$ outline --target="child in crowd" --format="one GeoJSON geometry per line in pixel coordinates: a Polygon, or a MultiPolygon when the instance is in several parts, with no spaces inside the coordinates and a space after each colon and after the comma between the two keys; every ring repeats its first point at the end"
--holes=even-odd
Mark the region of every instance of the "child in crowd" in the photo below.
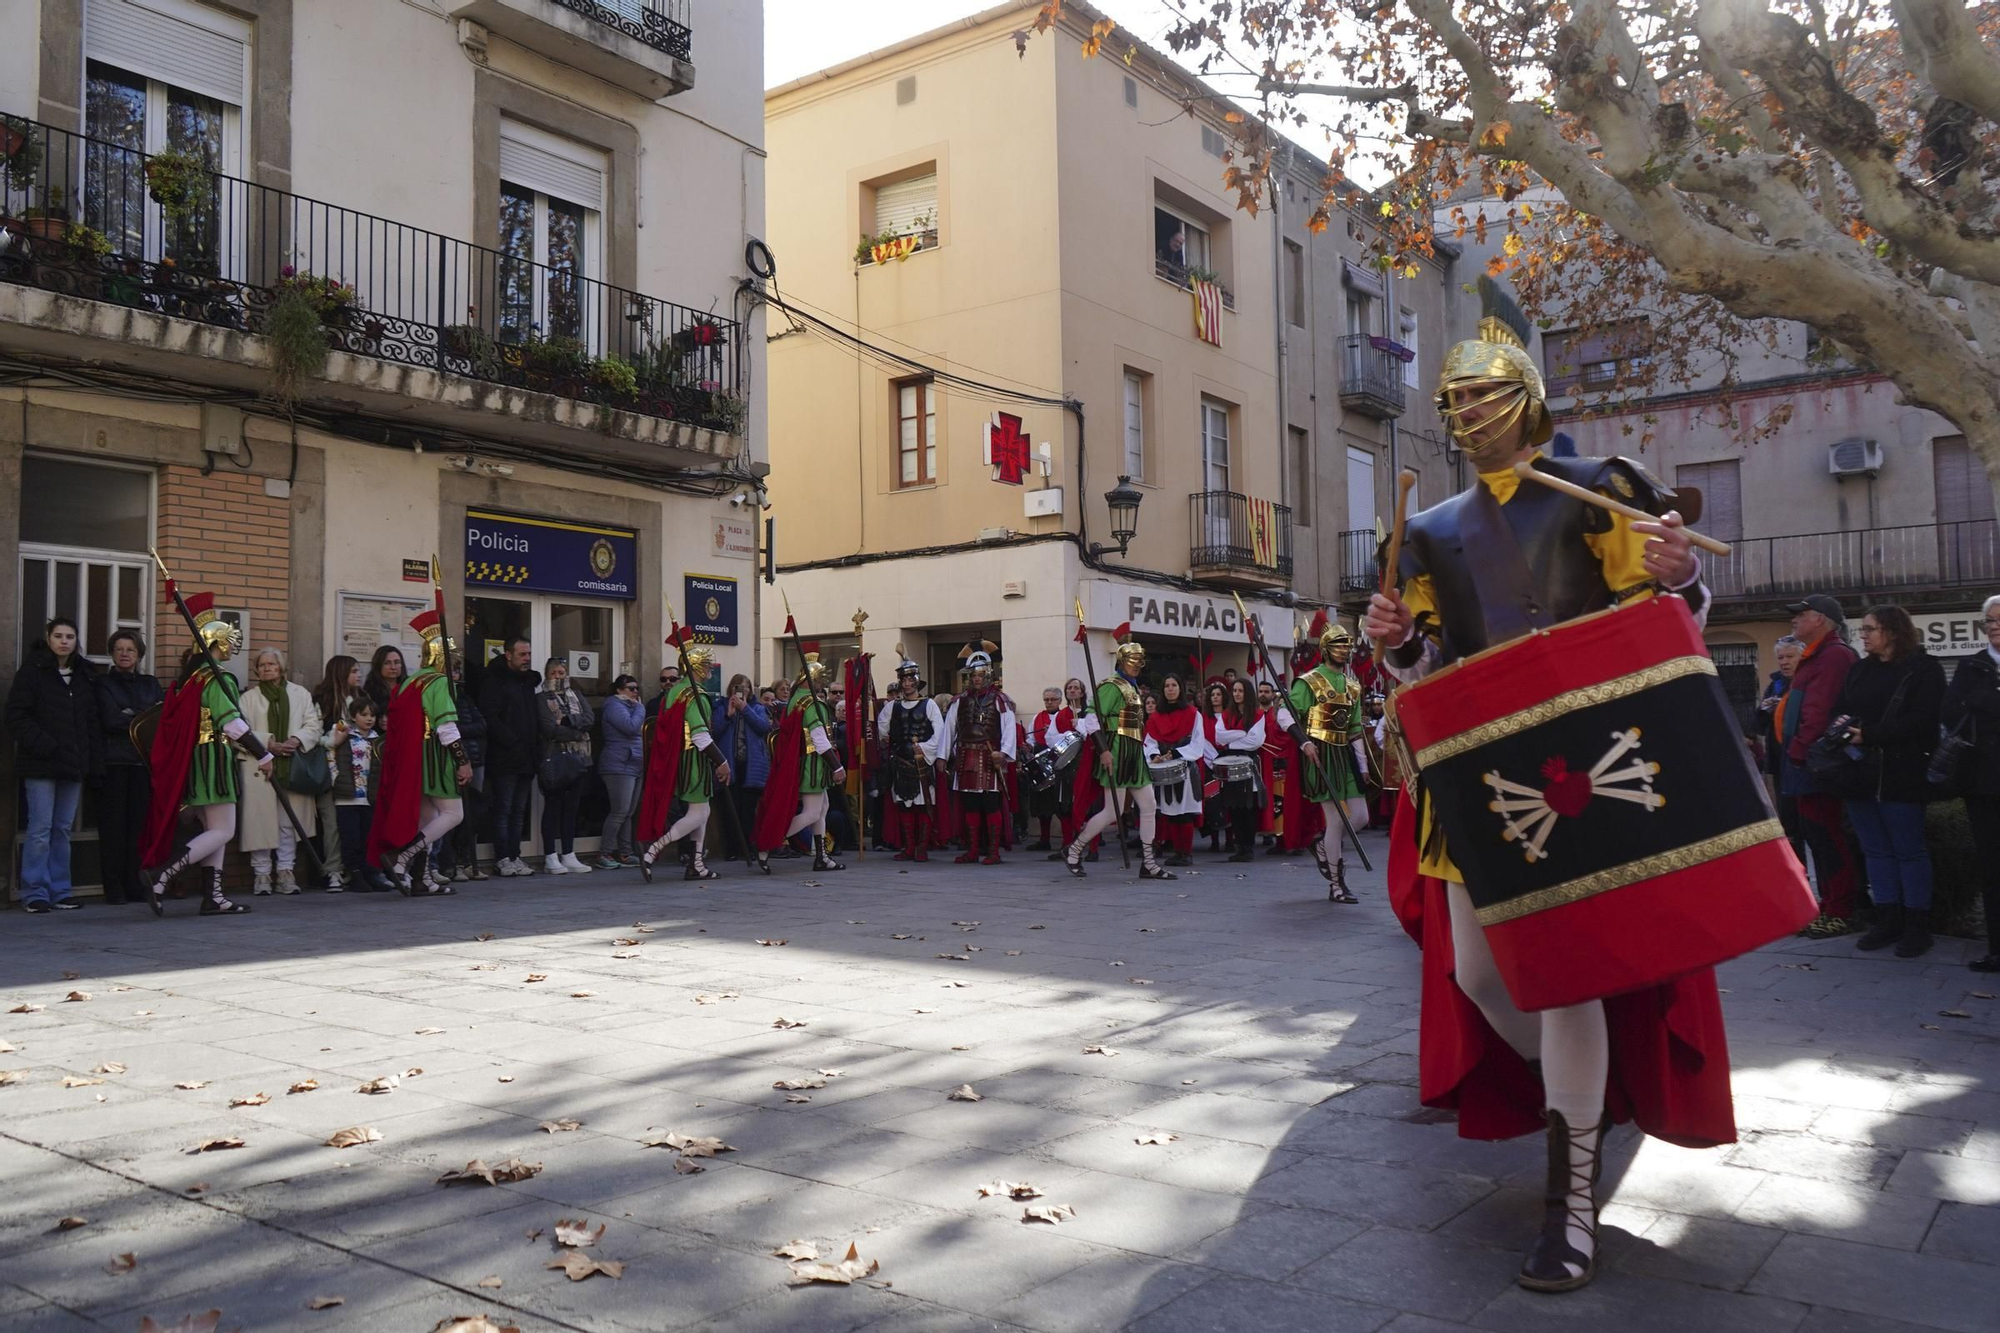
{"type": "Polygon", "coordinates": [[[392,887],[378,871],[366,864],[365,851],[372,821],[373,804],[380,780],[381,738],[376,728],[376,704],[366,693],[351,694],[344,709],[345,725],[343,738],[335,750],[334,802],[347,881],[355,892],[387,892],[392,887]]]}

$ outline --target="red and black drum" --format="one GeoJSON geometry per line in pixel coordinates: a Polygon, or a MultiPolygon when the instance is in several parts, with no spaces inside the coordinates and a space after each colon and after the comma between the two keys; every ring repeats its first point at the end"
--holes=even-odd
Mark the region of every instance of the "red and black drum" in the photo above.
{"type": "Polygon", "coordinates": [[[1479,914],[1498,969],[1520,1009],[1534,1011],[1636,990],[1755,949],[1802,928],[1818,910],[1802,867],[1787,842],[1685,601],[1670,595],[1587,616],[1475,655],[1394,692],[1389,707],[1421,780],[1422,796],[1479,914]]]}

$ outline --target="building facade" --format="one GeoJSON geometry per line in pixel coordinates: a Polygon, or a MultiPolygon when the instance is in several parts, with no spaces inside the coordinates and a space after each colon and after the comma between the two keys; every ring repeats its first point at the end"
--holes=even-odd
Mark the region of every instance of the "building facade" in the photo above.
{"type": "Polygon", "coordinates": [[[951,688],[958,649],[978,638],[999,643],[1009,687],[1021,696],[1085,673],[1084,648],[1073,640],[1080,603],[1097,672],[1109,671],[1109,629],[1125,621],[1153,651],[1156,672],[1214,653],[1213,670],[1248,668],[1239,596],[1281,653],[1316,605],[1335,603],[1354,570],[1342,563],[1341,533],[1372,523],[1389,481],[1392,422],[1429,413],[1422,394],[1408,394],[1398,338],[1410,327],[1433,376],[1443,324],[1443,269],[1400,281],[1369,268],[1359,213],[1315,235],[1304,226],[1326,168],[1284,144],[1279,207],[1246,212],[1222,181],[1232,142],[1227,106],[1161,54],[1139,46],[1130,58],[1081,59],[1096,13],[1073,3],[1051,34],[1016,44],[1034,4],[1018,1],[769,91],[772,244],[780,267],[769,349],[778,584],[804,635],[845,656],[858,608],[881,681],[900,642],[938,688],[951,688]],[[1126,484],[1139,499],[1131,536],[1118,543],[1106,494],[1126,484]]]}
{"type": "MultiPolygon", "coordinates": [[[[0,369],[0,612],[9,674],[53,614],[77,619],[88,654],[102,662],[109,631],[134,626],[155,646],[148,666],[170,676],[188,636],[162,601],[152,547],[184,587],[212,589],[251,647],[278,646],[309,688],[333,654],[367,659],[384,643],[416,649],[406,620],[429,603],[436,556],[453,630],[475,670],[510,633],[528,633],[537,659],[563,657],[582,692],[601,698],[621,671],[653,680],[669,603],[715,634],[724,671],[757,667],[754,494],[765,467],[760,315],[739,299],[747,243],[763,230],[761,6],[661,0],[360,0],[338,5],[268,0],[0,0],[0,369]]],[[[86,797],[78,882],[92,876],[86,797]]]]}

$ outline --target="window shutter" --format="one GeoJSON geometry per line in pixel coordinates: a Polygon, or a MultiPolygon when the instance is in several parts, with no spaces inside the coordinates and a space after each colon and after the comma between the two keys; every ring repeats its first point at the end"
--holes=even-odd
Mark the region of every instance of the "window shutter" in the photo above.
{"type": "Polygon", "coordinates": [[[501,124],[499,148],[499,173],[502,181],[599,212],[604,211],[604,172],[601,153],[595,164],[583,159],[592,151],[503,120],[501,124]]]}
{"type": "Polygon", "coordinates": [[[936,225],[937,175],[933,173],[878,187],[875,192],[875,228],[878,233],[886,232],[898,235],[919,231],[918,221],[928,215],[930,227],[936,225]]]}
{"type": "Polygon", "coordinates": [[[1964,436],[1936,437],[1932,442],[1938,523],[1945,524],[1991,520],[1994,516],[1992,490],[1985,472],[1972,453],[1964,436]]]}
{"type": "Polygon", "coordinates": [[[1681,465],[1675,470],[1675,488],[1692,488],[1700,491],[1702,499],[1701,530],[1720,540],[1734,542],[1743,539],[1740,463],[1735,460],[1722,460],[1707,463],[1681,465]]]}
{"type": "Polygon", "coordinates": [[[217,14],[217,27],[232,26],[235,32],[226,33],[129,0],[86,0],[84,17],[86,57],[242,108],[246,100],[249,27],[234,24],[217,14]]]}

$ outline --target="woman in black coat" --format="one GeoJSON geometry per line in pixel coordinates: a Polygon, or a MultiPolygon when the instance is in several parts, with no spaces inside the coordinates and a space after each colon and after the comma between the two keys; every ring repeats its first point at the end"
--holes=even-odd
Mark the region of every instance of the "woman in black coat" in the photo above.
{"type": "Polygon", "coordinates": [[[1871,929],[1856,942],[1860,950],[1877,950],[1894,943],[1897,957],[1917,957],[1931,947],[1930,916],[1933,874],[1925,830],[1924,805],[1930,794],[1927,771],[1938,737],[1945,682],[1942,666],[1920,647],[1913,621],[1901,607],[1886,605],[1868,610],[1861,623],[1862,656],[1849,671],[1838,706],[1849,742],[1862,749],[1868,794],[1846,800],[1847,811],[1861,845],[1877,914],[1871,929]]]}
{"type": "Polygon", "coordinates": [[[113,662],[109,671],[95,682],[105,761],[98,802],[99,847],[105,903],[114,905],[145,902],[137,847],[145,824],[151,793],[151,776],[146,756],[140,754],[130,738],[130,725],[140,714],[163,701],[163,690],[158,678],[142,669],[147,645],[136,630],[120,629],[111,635],[106,648],[113,662]]]}
{"type": "Polygon", "coordinates": [[[1964,799],[1981,875],[1988,944],[1986,955],[1968,965],[1973,971],[2000,972],[2000,596],[1987,598],[1982,611],[1987,648],[1959,661],[1943,704],[1943,725],[1948,732],[1968,734],[1974,745],[1974,760],[1964,799]]]}
{"type": "Polygon", "coordinates": [[[35,645],[12,683],[6,710],[7,727],[16,744],[16,773],[23,779],[27,811],[21,869],[23,908],[32,915],[80,907],[72,897],[70,830],[76,819],[83,782],[101,775],[104,766],[103,741],[90,664],[80,655],[75,622],[61,616],[46,623],[43,643],[35,645]]]}

